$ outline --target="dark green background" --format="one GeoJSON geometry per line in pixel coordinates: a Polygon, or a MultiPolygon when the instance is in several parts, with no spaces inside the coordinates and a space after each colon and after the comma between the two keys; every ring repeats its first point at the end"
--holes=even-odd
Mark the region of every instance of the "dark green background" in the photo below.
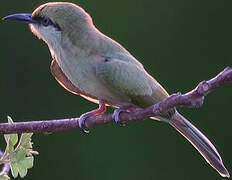
{"type": "MultiPolygon", "coordinates": [[[[144,64],[145,68],[171,93],[180,92],[187,92],[193,88],[202,80],[211,78],[227,66],[231,65],[232,59],[232,21],[232,4],[230,0],[178,0],[174,1],[168,0],[119,0],[115,1],[105,0],[81,0],[76,2],[89,12],[94,19],[96,26],[103,32],[119,42],[144,64]]],[[[39,180],[44,179],[116,180],[120,179],[147,180],[160,179],[164,180],[177,179],[189,180],[194,179],[217,179],[221,178],[204,160],[194,148],[169,125],[155,121],[148,120],[141,122],[130,123],[124,128],[119,128],[114,124],[106,125],[93,129],[89,135],[82,134],[79,130],[66,132],[61,132],[48,135],[40,134],[33,135],[34,149],[41,153],[35,159],[35,164],[25,179],[39,180]]],[[[0,116],[1,122],[5,122],[8,114],[16,121],[25,121],[76,117],[87,111],[94,109],[96,105],[66,91],[54,80],[49,69],[51,57],[47,45],[30,33],[28,26],[22,23],[0,22],[0,48],[1,52],[0,81],[0,116]]],[[[220,88],[208,95],[202,108],[196,109],[182,108],[178,109],[212,140],[220,153],[228,170],[232,172],[232,136],[231,132],[232,120],[231,116],[232,84],[220,88]]],[[[19,12],[31,12],[46,1],[15,1],[10,0],[0,2],[0,17],[19,12]]],[[[5,146],[1,137],[1,149],[5,146]]]]}

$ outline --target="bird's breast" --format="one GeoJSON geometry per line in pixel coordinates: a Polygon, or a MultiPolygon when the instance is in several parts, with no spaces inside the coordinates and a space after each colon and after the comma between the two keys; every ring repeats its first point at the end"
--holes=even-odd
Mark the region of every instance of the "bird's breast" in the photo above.
{"type": "Polygon", "coordinates": [[[74,51],[66,49],[64,53],[64,49],[58,53],[54,51],[56,61],[63,73],[75,88],[78,89],[79,93],[75,93],[93,102],[98,103],[98,100],[103,100],[109,104],[114,106],[118,106],[126,104],[130,101],[128,97],[113,90],[107,87],[97,78],[96,73],[96,67],[101,60],[102,57],[98,56],[84,54],[82,51],[78,51],[72,52],[74,51]]]}

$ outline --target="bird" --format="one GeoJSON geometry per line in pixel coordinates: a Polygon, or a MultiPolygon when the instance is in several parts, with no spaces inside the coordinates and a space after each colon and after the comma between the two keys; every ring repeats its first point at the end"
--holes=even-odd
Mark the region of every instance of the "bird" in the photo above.
{"type": "MultiPolygon", "coordinates": [[[[80,96],[99,105],[98,109],[82,114],[79,119],[79,127],[86,131],[85,120],[90,117],[102,114],[106,111],[106,106],[112,106],[114,109],[113,117],[116,123],[121,124],[120,115],[121,111],[132,111],[153,105],[169,97],[167,91],[146,71],[144,67],[133,55],[117,42],[99,31],[94,24],[91,16],[82,8],[74,3],[66,2],[49,2],[39,6],[31,13],[22,13],[9,15],[1,19],[8,20],[22,21],[28,23],[30,29],[38,38],[43,40],[48,45],[52,58],[50,69],[52,74],[61,86],[70,92],[80,96]]],[[[153,118],[158,120],[167,122],[189,141],[210,165],[223,177],[230,177],[228,170],[226,169],[220,156],[215,147],[208,138],[174,108],[172,108],[161,115],[153,118]]]]}

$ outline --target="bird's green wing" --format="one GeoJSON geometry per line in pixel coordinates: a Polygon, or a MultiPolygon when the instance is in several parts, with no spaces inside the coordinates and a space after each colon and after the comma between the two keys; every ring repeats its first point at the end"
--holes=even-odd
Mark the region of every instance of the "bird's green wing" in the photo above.
{"type": "Polygon", "coordinates": [[[168,96],[165,90],[160,86],[158,82],[147,73],[144,68],[135,64],[128,62],[123,61],[116,59],[110,59],[107,61],[99,64],[96,69],[96,74],[99,79],[108,87],[115,90],[120,92],[126,95],[131,99],[132,103],[140,107],[145,107],[153,104],[168,96]]]}
{"type": "Polygon", "coordinates": [[[149,84],[149,80],[148,76],[144,70],[133,64],[115,59],[111,59],[98,65],[96,71],[97,76],[107,84],[107,85],[128,95],[151,95],[152,93],[151,85],[149,84]]]}

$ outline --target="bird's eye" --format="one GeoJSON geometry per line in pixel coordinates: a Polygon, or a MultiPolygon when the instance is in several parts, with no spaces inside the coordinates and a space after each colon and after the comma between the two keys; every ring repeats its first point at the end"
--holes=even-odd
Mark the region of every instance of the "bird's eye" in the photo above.
{"type": "Polygon", "coordinates": [[[51,20],[46,16],[42,19],[41,23],[45,26],[48,26],[52,24],[53,24],[51,20]]]}

